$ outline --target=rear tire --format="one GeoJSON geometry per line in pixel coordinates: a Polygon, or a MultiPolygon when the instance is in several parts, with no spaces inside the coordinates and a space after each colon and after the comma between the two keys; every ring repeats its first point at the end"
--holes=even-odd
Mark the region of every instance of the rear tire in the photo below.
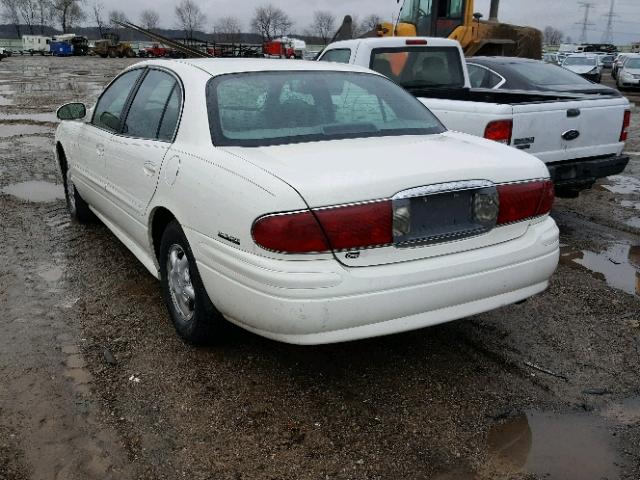
{"type": "Polygon", "coordinates": [[[177,221],[173,220],[169,224],[162,235],[159,256],[162,295],[177,332],[185,341],[194,345],[204,345],[212,342],[220,337],[225,323],[224,319],[211,302],[202,282],[193,253],[181,227],[177,221]]]}

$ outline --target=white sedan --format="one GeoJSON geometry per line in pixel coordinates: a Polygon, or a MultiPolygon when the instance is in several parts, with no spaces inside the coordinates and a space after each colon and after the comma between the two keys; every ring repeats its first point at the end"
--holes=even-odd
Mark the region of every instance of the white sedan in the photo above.
{"type": "Polygon", "coordinates": [[[83,104],[67,104],[57,111],[62,121],[56,134],[56,147],[71,216],[81,224],[97,216],[159,280],[171,318],[180,336],[196,345],[219,337],[225,319],[255,333],[284,342],[303,344],[331,343],[407,331],[465,317],[526,299],[545,289],[559,259],[558,229],[549,215],[554,195],[546,166],[531,155],[496,143],[447,130],[420,102],[385,77],[359,67],[321,62],[215,59],[175,61],[156,60],[139,63],[125,70],[109,85],[89,112],[83,104]]]}

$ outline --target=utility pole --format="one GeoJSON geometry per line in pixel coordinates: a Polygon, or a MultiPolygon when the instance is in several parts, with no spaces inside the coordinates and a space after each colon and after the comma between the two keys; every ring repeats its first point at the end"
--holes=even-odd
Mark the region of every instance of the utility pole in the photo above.
{"type": "Polygon", "coordinates": [[[607,24],[606,29],[602,37],[602,43],[613,44],[614,35],[613,34],[613,21],[616,16],[615,11],[615,0],[611,0],[610,8],[609,13],[604,16],[607,18],[607,24]]]}
{"type": "Polygon", "coordinates": [[[591,10],[594,6],[593,2],[585,1],[579,1],[578,3],[585,11],[583,21],[576,24],[582,26],[582,30],[579,42],[583,44],[587,42],[587,31],[589,26],[593,26],[594,24],[589,22],[589,15],[591,10]]]}
{"type": "Polygon", "coordinates": [[[490,6],[490,10],[489,21],[497,22],[498,20],[499,6],[500,0],[491,0],[490,6]]]}

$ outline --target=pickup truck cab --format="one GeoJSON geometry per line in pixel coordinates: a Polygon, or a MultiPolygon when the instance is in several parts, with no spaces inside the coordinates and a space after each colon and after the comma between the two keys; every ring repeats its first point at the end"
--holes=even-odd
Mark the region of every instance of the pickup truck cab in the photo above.
{"type": "Polygon", "coordinates": [[[318,61],[339,62],[368,67],[390,78],[413,94],[437,116],[448,129],[494,140],[533,154],[546,164],[555,183],[557,196],[576,197],[582,190],[590,188],[597,179],[622,172],[630,159],[622,154],[630,117],[630,105],[625,97],[546,92],[471,89],[467,67],[461,47],[457,41],[438,38],[416,37],[387,37],[358,39],[331,43],[319,56],[318,61]]]}

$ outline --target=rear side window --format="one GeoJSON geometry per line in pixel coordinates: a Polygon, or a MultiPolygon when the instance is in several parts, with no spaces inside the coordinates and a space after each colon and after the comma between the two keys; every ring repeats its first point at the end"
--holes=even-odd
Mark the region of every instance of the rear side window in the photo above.
{"type": "Polygon", "coordinates": [[[464,87],[464,79],[460,51],[454,47],[408,47],[401,49],[396,48],[374,49],[371,55],[370,68],[388,77],[404,87],[428,88],[433,87],[464,87]]]}
{"type": "Polygon", "coordinates": [[[350,60],[351,54],[351,49],[333,49],[335,50],[330,50],[323,55],[320,61],[333,62],[340,63],[344,63],[348,64],[350,60]]]}
{"type": "Polygon", "coordinates": [[[136,69],[123,74],[114,81],[104,92],[96,105],[92,122],[96,126],[115,132],[119,130],[124,107],[136,83],[143,71],[142,69],[136,69]]]}
{"type": "Polygon", "coordinates": [[[144,79],[132,103],[121,133],[131,137],[147,139],[157,139],[164,117],[168,110],[168,104],[171,96],[178,87],[175,78],[168,73],[156,70],[150,70],[144,79]]]}
{"type": "Polygon", "coordinates": [[[492,89],[498,86],[504,79],[499,75],[484,67],[473,64],[468,64],[468,68],[471,86],[474,88],[483,88],[492,89]]]}

